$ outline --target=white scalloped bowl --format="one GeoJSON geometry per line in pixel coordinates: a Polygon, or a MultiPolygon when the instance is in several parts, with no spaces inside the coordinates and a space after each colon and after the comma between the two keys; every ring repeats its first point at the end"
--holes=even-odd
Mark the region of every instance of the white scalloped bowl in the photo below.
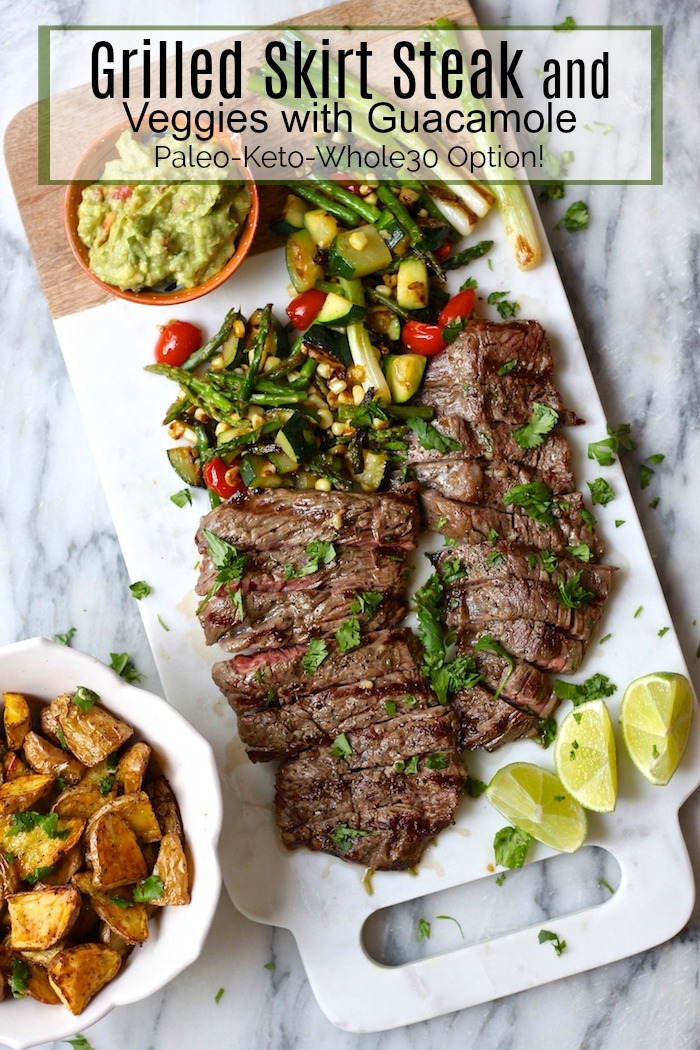
{"type": "Polygon", "coordinates": [[[132,952],[118,975],[88,1005],[80,1015],[74,1016],[65,1007],[41,1004],[28,998],[0,1002],[0,1042],[14,1050],[25,1050],[40,1043],[57,1041],[89,1027],[115,1006],[133,1003],[158,991],[199,957],[218,903],[221,881],[217,847],[222,821],[221,789],[212,749],[187,721],[161,698],[129,684],[99,661],[74,649],[38,637],[0,648],[0,692],[18,691],[45,702],[82,684],[98,693],[105,707],[135,727],[135,736],[149,743],[174,791],[181,811],[191,872],[191,902],[188,906],[162,908],[162,914],[152,920],[149,940],[132,952]]]}

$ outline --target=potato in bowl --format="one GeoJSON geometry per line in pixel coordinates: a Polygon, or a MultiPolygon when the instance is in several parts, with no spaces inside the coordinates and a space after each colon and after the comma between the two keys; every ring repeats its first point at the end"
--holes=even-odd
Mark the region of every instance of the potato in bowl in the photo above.
{"type": "Polygon", "coordinates": [[[3,941],[0,956],[5,995],[0,1007],[0,1042],[19,1049],[72,1034],[77,1024],[87,1028],[115,1005],[133,1002],[158,990],[199,956],[219,899],[220,875],[216,849],[221,823],[221,795],[212,749],[166,701],[126,683],[101,663],[70,648],[39,638],[0,648],[0,692],[5,693],[0,818],[0,890],[3,941]]]}

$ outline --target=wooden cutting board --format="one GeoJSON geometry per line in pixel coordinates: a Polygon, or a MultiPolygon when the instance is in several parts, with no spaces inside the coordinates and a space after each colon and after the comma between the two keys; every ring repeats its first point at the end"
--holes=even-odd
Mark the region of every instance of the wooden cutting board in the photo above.
{"type": "MultiPolygon", "coordinates": [[[[85,275],[75,261],[69,248],[63,225],[63,202],[65,191],[64,185],[38,185],[34,172],[38,174],[38,140],[39,108],[37,102],[19,112],[8,126],[5,137],[5,157],[12,185],[40,279],[53,318],[57,319],[110,301],[111,297],[85,275]]],[[[406,24],[407,7],[403,0],[348,0],[341,3],[289,20],[290,25],[400,26],[406,24]]],[[[283,188],[269,183],[260,185],[261,211],[259,227],[252,251],[258,253],[279,246],[279,239],[269,232],[269,223],[279,212],[283,188]]],[[[441,16],[448,17],[457,25],[477,25],[472,8],[462,0],[421,0],[420,19],[412,24],[426,24],[441,16]]],[[[91,88],[87,84],[69,91],[64,97],[79,101],[90,96],[91,88]]],[[[96,123],[94,138],[104,129],[96,123]]],[[[225,47],[223,40],[216,47],[225,47]]]]}

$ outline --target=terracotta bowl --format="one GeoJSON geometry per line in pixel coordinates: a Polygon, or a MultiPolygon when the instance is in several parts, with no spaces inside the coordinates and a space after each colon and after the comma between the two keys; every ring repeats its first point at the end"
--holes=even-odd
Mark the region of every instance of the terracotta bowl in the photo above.
{"type": "MultiPolygon", "coordinates": [[[[250,250],[259,220],[259,193],[249,170],[240,164],[241,175],[246,181],[251,198],[251,207],[238,237],[233,255],[219,272],[204,282],[193,287],[161,292],[149,289],[137,291],[120,289],[101,280],[89,267],[88,250],[78,235],[78,208],[81,202],[83,189],[97,179],[72,182],[67,188],[64,205],[64,223],[70,247],[77,262],[90,279],[110,294],[132,302],[159,306],[180,304],[199,298],[223,284],[238,268],[250,250]]],[[[92,143],[79,162],[75,172],[93,171],[101,173],[107,161],[117,156],[115,143],[129,123],[124,122],[111,128],[92,143]]]]}

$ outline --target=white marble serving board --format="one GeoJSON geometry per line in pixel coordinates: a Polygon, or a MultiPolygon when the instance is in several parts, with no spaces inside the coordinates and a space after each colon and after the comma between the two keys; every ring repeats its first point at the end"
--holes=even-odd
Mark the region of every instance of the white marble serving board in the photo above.
{"type": "MultiPolygon", "coordinates": [[[[555,867],[552,906],[546,924],[533,911],[526,880],[513,873],[501,889],[512,932],[490,935],[481,904],[493,890],[493,835],[505,822],[485,800],[464,799],[455,824],[430,847],[417,877],[407,873],[375,873],[370,896],[357,866],[303,850],[288,854],[280,844],[273,811],[273,769],[249,763],[236,734],[235,718],[209,678],[209,669],[222,653],[206,649],[196,617],[194,531],[208,504],[204,493],[194,492],[194,506],[179,510],[168,498],[183,485],[170,469],[164,452],[172,442],[158,423],[175,395],[173,384],[142,371],[150,363],[158,326],[174,315],[215,331],[228,307],[240,306],[246,314],[269,300],[283,317],[288,281],[281,250],[248,259],[229,283],[202,300],[174,309],[145,307],[117,301],[57,320],[56,328],[132,581],[146,579],[154,592],[139,604],[167,699],[213,744],[223,782],[226,813],[221,849],[224,882],[234,904],[249,918],[292,930],[319,1005],[336,1025],[352,1031],[374,1031],[400,1026],[503,996],[642,951],[674,935],[690,917],[695,883],[678,823],[679,806],[700,783],[700,726],[696,721],[684,761],[668,788],[652,788],[633,770],[619,739],[620,793],[615,814],[591,817],[588,843],[610,852],[619,864],[619,886],[597,906],[557,908],[555,867]],[[452,914],[465,930],[465,941],[436,934],[451,924],[433,923],[434,939],[417,946],[414,927],[404,939],[401,965],[382,956],[362,926],[381,909],[451,890],[452,914]],[[568,944],[560,958],[537,938],[541,926],[553,927],[568,944]],[[470,884],[469,910],[460,911],[458,887],[470,884]]],[[[495,213],[480,224],[478,235],[496,240],[494,250],[467,271],[480,281],[480,313],[491,314],[484,300],[490,291],[504,290],[521,305],[520,317],[539,319],[549,333],[555,360],[555,381],[568,405],[589,421],[568,431],[579,488],[603,474],[618,495],[606,508],[594,508],[611,562],[621,568],[604,619],[576,681],[602,671],[620,686],[610,703],[615,723],[620,695],[631,678],[656,670],[687,672],[621,466],[601,468],[586,458],[587,442],[605,437],[605,418],[559,276],[545,242],[545,264],[528,274],[516,270],[495,213]]],[[[492,755],[476,754],[469,760],[472,775],[486,781],[499,766],[518,759],[551,766],[551,755],[532,742],[517,742],[492,755]]],[[[596,881],[602,871],[600,858],[581,851],[577,878],[596,881]]],[[[435,916],[441,897],[416,903],[415,915],[435,916]]],[[[399,916],[384,922],[389,938],[402,927],[399,916]]],[[[530,859],[541,862],[553,852],[537,845],[530,859]]],[[[418,557],[417,585],[427,575],[427,563],[418,557]]]]}

